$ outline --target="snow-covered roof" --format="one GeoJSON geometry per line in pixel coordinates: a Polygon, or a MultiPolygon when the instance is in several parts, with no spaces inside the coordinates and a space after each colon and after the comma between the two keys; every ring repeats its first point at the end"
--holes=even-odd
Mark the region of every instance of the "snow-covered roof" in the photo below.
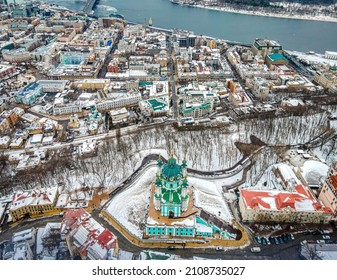
{"type": "Polygon", "coordinates": [[[61,223],[47,223],[44,229],[43,230],[41,237],[42,239],[50,237],[50,236],[52,233],[52,231],[60,231],[61,229],[61,223]]]}
{"type": "Polygon", "coordinates": [[[14,233],[12,236],[12,242],[19,242],[25,240],[31,239],[33,238],[35,234],[35,229],[33,228],[31,228],[29,229],[14,233]]]}
{"type": "Polygon", "coordinates": [[[196,223],[196,230],[197,232],[210,233],[212,234],[213,231],[211,227],[204,225],[205,224],[196,223]]]}
{"type": "Polygon", "coordinates": [[[15,210],[21,207],[25,206],[46,205],[51,204],[54,202],[55,198],[57,195],[58,191],[57,187],[51,187],[53,188],[41,189],[35,189],[27,191],[19,191],[14,195],[10,210],[15,210]]]}
{"type": "Polygon", "coordinates": [[[300,184],[301,184],[300,180],[298,179],[293,170],[293,169],[290,165],[283,163],[279,163],[281,164],[277,164],[276,167],[280,173],[283,178],[284,182],[285,183],[291,185],[289,186],[294,186],[300,184]]]}
{"type": "Polygon", "coordinates": [[[125,250],[120,250],[119,253],[118,259],[121,260],[132,260],[133,258],[133,254],[132,252],[124,251],[125,250]]]}
{"type": "Polygon", "coordinates": [[[190,216],[192,217],[188,219],[188,218],[178,222],[174,222],[170,224],[174,225],[189,226],[194,226],[195,224],[195,220],[193,216],[190,216]]]}
{"type": "Polygon", "coordinates": [[[88,212],[81,208],[82,209],[71,210],[65,213],[64,218],[62,222],[64,226],[63,230],[69,228],[74,241],[74,245],[79,248],[81,254],[85,256],[90,259],[106,259],[109,249],[115,248],[116,246],[117,239],[110,231],[106,229],[95,220],[91,216],[88,212]]]}
{"type": "Polygon", "coordinates": [[[270,191],[248,190],[241,190],[241,195],[246,209],[254,209],[258,208],[262,210],[266,210],[281,211],[287,209],[291,209],[294,211],[302,211],[306,212],[321,211],[329,213],[332,212],[326,207],[318,200],[314,196],[309,189],[302,185],[298,185],[294,188],[294,192],[282,191],[270,191]]]}
{"type": "Polygon", "coordinates": [[[329,166],[319,161],[313,160],[306,160],[301,168],[303,176],[309,186],[319,186],[320,182],[326,178],[328,173],[329,167],[329,166]]]}

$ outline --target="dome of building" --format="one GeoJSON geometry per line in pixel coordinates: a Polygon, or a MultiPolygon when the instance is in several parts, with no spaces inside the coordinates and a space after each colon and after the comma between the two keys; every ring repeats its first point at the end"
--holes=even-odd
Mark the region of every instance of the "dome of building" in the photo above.
{"type": "Polygon", "coordinates": [[[177,164],[176,159],[173,158],[173,156],[171,156],[166,164],[163,166],[162,171],[163,176],[168,180],[177,178],[178,176],[182,174],[182,172],[181,167],[177,164]]]}

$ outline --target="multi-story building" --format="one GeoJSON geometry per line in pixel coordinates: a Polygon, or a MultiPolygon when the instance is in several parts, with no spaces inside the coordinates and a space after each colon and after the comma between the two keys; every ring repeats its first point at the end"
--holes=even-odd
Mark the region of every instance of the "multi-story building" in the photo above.
{"type": "Polygon", "coordinates": [[[8,77],[16,72],[17,72],[17,71],[16,67],[12,65],[0,64],[0,80],[1,80],[8,77]]]}
{"type": "Polygon", "coordinates": [[[282,46],[277,42],[272,40],[264,39],[255,39],[254,43],[253,41],[252,51],[254,55],[261,55],[264,59],[268,54],[273,53],[281,53],[282,51],[282,46]]]}
{"type": "Polygon", "coordinates": [[[9,147],[10,141],[11,138],[8,136],[2,136],[4,137],[0,137],[0,149],[7,149],[9,147]]]}
{"type": "Polygon", "coordinates": [[[72,114],[77,113],[82,111],[82,107],[80,103],[74,103],[70,104],[55,104],[53,108],[53,114],[55,115],[72,114]]]}
{"type": "Polygon", "coordinates": [[[1,119],[2,118],[6,118],[8,122],[11,127],[15,126],[18,122],[19,118],[18,120],[18,115],[16,114],[14,110],[6,111],[8,110],[4,111],[0,114],[1,119]]]}
{"type": "Polygon", "coordinates": [[[29,85],[28,85],[18,92],[14,96],[16,103],[19,103],[27,105],[33,105],[36,101],[37,97],[41,95],[42,93],[42,87],[37,83],[33,83],[29,85]]]}
{"type": "Polygon", "coordinates": [[[58,42],[69,42],[75,37],[76,33],[75,29],[71,28],[67,28],[64,33],[61,34],[57,39],[58,42]]]}
{"type": "Polygon", "coordinates": [[[243,221],[248,222],[256,222],[297,223],[328,223],[332,218],[332,213],[331,209],[322,204],[313,194],[310,189],[300,184],[292,188],[292,191],[288,191],[270,190],[266,191],[262,190],[249,190],[245,189],[240,191],[239,206],[243,221]]]}
{"type": "Polygon", "coordinates": [[[81,79],[83,80],[76,81],[72,83],[72,86],[74,86],[82,90],[94,90],[103,89],[106,87],[110,84],[110,80],[108,79],[81,79]]]}
{"type": "Polygon", "coordinates": [[[8,103],[4,98],[0,98],[0,113],[4,111],[8,108],[8,103]]]}
{"type": "Polygon", "coordinates": [[[186,89],[182,89],[183,94],[183,102],[180,109],[183,117],[188,117],[199,118],[213,112],[219,102],[218,94],[207,91],[190,90],[186,89]]]}
{"type": "Polygon", "coordinates": [[[337,60],[337,52],[327,51],[325,52],[325,56],[323,56],[327,59],[330,59],[337,60]]]}
{"type": "Polygon", "coordinates": [[[156,98],[146,100],[143,100],[139,102],[139,106],[142,114],[145,116],[162,116],[167,114],[169,110],[167,99],[168,98],[163,97],[160,97],[156,98]]]}
{"type": "Polygon", "coordinates": [[[6,120],[8,119],[0,116],[0,130],[1,134],[3,134],[9,131],[10,129],[10,124],[8,120],[6,120]]]}
{"type": "Polygon", "coordinates": [[[10,207],[9,212],[13,220],[14,221],[18,220],[27,215],[29,216],[46,214],[51,213],[55,210],[55,207],[59,193],[57,187],[45,189],[35,189],[22,192],[21,190],[14,195],[12,203],[10,207]]]}
{"type": "Polygon", "coordinates": [[[282,54],[278,53],[274,53],[267,55],[265,60],[267,65],[270,67],[273,65],[288,65],[289,62],[282,54]]]}
{"type": "Polygon", "coordinates": [[[81,259],[98,260],[103,260],[108,259],[108,255],[117,256],[118,248],[117,237],[112,233],[101,225],[87,212],[81,208],[74,210],[70,210],[65,213],[62,223],[62,229],[61,235],[65,235],[68,244],[71,244],[70,251],[71,255],[80,255],[81,259]]]}
{"type": "Polygon", "coordinates": [[[24,48],[18,48],[20,49],[8,50],[3,50],[2,53],[3,59],[6,61],[16,63],[26,62],[31,60],[31,55],[29,51],[28,51],[24,48]]]}
{"type": "Polygon", "coordinates": [[[316,82],[323,87],[333,92],[337,92],[337,73],[336,71],[332,71],[322,72],[317,71],[314,77],[314,81],[316,82]]]}
{"type": "Polygon", "coordinates": [[[337,214],[337,163],[333,163],[335,164],[332,164],[328,173],[328,176],[321,186],[318,198],[323,202],[325,206],[330,208],[335,215],[337,214]]]}
{"type": "Polygon", "coordinates": [[[101,111],[102,110],[108,110],[122,107],[135,106],[142,100],[141,94],[139,93],[131,94],[120,93],[116,94],[113,94],[115,98],[113,98],[98,102],[96,105],[97,109],[101,111]]]}
{"type": "Polygon", "coordinates": [[[42,89],[43,92],[50,93],[60,92],[64,91],[69,81],[65,80],[40,80],[36,83],[38,83],[42,89]]]}
{"type": "Polygon", "coordinates": [[[258,97],[262,99],[263,99],[267,98],[270,92],[269,85],[266,79],[259,77],[255,77],[253,80],[253,93],[258,97]]]}

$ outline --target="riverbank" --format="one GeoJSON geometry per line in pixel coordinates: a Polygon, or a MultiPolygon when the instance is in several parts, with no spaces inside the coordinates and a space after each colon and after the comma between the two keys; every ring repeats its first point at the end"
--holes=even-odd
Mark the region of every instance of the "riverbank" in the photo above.
{"type": "Polygon", "coordinates": [[[189,4],[182,1],[178,3],[175,4],[179,4],[184,6],[193,7],[211,10],[223,12],[233,13],[240,14],[258,16],[270,17],[288,19],[306,20],[310,20],[328,22],[333,22],[337,23],[337,18],[324,16],[299,15],[279,14],[260,11],[240,10],[234,8],[228,7],[213,6],[197,5],[189,4]]]}

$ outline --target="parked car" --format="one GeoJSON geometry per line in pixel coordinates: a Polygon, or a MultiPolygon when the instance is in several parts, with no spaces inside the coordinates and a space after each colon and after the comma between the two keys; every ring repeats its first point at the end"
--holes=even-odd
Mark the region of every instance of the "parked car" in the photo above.
{"type": "Polygon", "coordinates": [[[255,238],[257,242],[257,243],[261,244],[261,240],[260,236],[256,236],[255,238]]]}
{"type": "Polygon", "coordinates": [[[251,252],[261,252],[261,248],[259,247],[252,247],[251,250],[251,252]]]}
{"type": "Polygon", "coordinates": [[[167,249],[170,250],[175,250],[175,246],[168,246],[167,249]]]}
{"type": "Polygon", "coordinates": [[[295,238],[293,234],[290,234],[290,238],[291,240],[295,240],[295,238]]]}
{"type": "Polygon", "coordinates": [[[224,248],[222,247],[216,247],[215,250],[218,251],[224,251],[224,248]]]}
{"type": "Polygon", "coordinates": [[[325,240],[317,240],[316,243],[322,245],[320,244],[325,244],[325,240]]]}
{"type": "Polygon", "coordinates": [[[281,237],[284,242],[287,243],[289,240],[286,234],[283,234],[281,237]]]}
{"type": "Polygon", "coordinates": [[[321,237],[325,240],[331,239],[330,238],[330,236],[328,235],[324,235],[321,237]]]}

